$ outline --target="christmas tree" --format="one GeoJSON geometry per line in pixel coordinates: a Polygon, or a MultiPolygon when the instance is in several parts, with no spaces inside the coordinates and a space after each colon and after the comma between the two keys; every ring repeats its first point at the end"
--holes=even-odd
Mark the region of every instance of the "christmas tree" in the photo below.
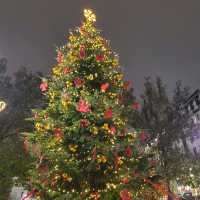
{"type": "MultiPolygon", "coordinates": [[[[91,10],[84,10],[85,20],[80,27],[70,32],[67,44],[57,49],[57,63],[52,70],[52,76],[47,79],[43,78],[40,88],[42,92],[46,95],[48,101],[45,109],[39,110],[34,110],[34,121],[35,131],[27,135],[25,144],[32,145],[34,161],[31,165],[28,182],[30,193],[39,199],[46,200],[52,199],[83,200],[92,199],[99,200],[130,200],[137,197],[147,189],[148,190],[153,187],[146,178],[149,174],[149,170],[152,164],[148,159],[144,152],[143,144],[147,138],[147,134],[139,130],[129,130],[127,126],[127,119],[124,111],[125,107],[123,103],[123,91],[129,87],[127,82],[124,81],[124,75],[119,64],[118,56],[110,49],[109,42],[100,36],[100,31],[95,26],[96,16],[91,10]]],[[[138,109],[138,102],[126,106],[126,109],[138,109]]]]}

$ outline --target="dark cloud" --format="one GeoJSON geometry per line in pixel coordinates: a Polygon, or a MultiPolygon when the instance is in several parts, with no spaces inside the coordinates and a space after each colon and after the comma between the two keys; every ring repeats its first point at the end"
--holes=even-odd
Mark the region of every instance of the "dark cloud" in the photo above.
{"type": "Polygon", "coordinates": [[[142,88],[143,77],[150,75],[159,75],[165,79],[171,88],[176,80],[182,79],[184,84],[191,85],[194,89],[200,86],[200,58],[199,54],[200,50],[200,28],[199,24],[200,18],[200,1],[194,0],[169,0],[165,1],[155,0],[96,0],[91,1],[81,0],[0,0],[0,56],[7,56],[10,66],[10,72],[14,71],[21,65],[29,66],[32,69],[36,70],[49,71],[54,58],[54,46],[64,43],[69,28],[79,25],[82,17],[82,10],[88,7],[96,10],[98,26],[103,29],[103,33],[106,38],[110,39],[113,49],[120,54],[121,62],[125,67],[127,78],[133,80],[138,91],[142,88]]]}

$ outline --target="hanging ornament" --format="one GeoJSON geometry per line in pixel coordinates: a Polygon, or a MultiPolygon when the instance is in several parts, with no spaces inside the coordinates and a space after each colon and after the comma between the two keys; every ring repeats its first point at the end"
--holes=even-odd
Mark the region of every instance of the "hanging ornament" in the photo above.
{"type": "Polygon", "coordinates": [[[81,118],[80,123],[81,128],[85,128],[89,126],[90,122],[86,119],[82,119],[81,118]]]}
{"type": "Polygon", "coordinates": [[[41,123],[37,122],[36,124],[35,122],[35,129],[39,132],[43,132],[44,131],[44,127],[41,123]]]}
{"type": "Polygon", "coordinates": [[[80,112],[86,113],[91,111],[91,108],[89,107],[91,107],[89,103],[86,101],[82,99],[80,99],[77,106],[76,110],[80,112]]]}
{"type": "Polygon", "coordinates": [[[115,56],[112,63],[112,66],[115,67],[119,66],[119,57],[117,56],[115,56]]]}
{"type": "Polygon", "coordinates": [[[121,200],[132,200],[129,193],[128,189],[122,189],[124,190],[120,191],[120,196],[121,200]]]}
{"type": "Polygon", "coordinates": [[[96,61],[99,62],[103,62],[105,57],[103,56],[105,55],[96,55],[96,61]]]}
{"type": "Polygon", "coordinates": [[[122,178],[121,182],[124,184],[128,184],[129,183],[129,179],[127,177],[123,177],[125,178],[122,178]]]}
{"type": "Polygon", "coordinates": [[[125,155],[130,158],[131,156],[132,158],[133,151],[132,153],[132,149],[129,145],[125,150],[125,155]]]}
{"type": "Polygon", "coordinates": [[[70,34],[69,39],[70,43],[74,43],[76,41],[77,37],[71,33],[70,34]]]}
{"type": "Polygon", "coordinates": [[[52,69],[53,75],[58,76],[60,76],[62,72],[61,73],[62,69],[60,66],[56,66],[52,69]]]}
{"type": "Polygon", "coordinates": [[[140,140],[143,144],[149,136],[148,135],[148,134],[143,131],[142,130],[140,134],[139,138],[140,136],[140,140]]]}
{"type": "Polygon", "coordinates": [[[63,136],[62,130],[59,128],[55,128],[53,132],[54,132],[54,137],[55,135],[56,139],[60,140],[63,136]]]}
{"type": "Polygon", "coordinates": [[[92,134],[97,135],[98,133],[98,128],[95,126],[90,129],[90,130],[92,134]]]}
{"type": "Polygon", "coordinates": [[[78,145],[74,144],[71,144],[68,146],[71,152],[75,153],[77,151],[78,145]]]}
{"type": "Polygon", "coordinates": [[[109,129],[109,131],[111,135],[115,135],[116,133],[116,128],[113,126],[112,125],[109,129]]]}
{"type": "Polygon", "coordinates": [[[112,108],[108,108],[104,113],[104,119],[108,119],[112,118],[113,112],[112,113],[112,108]]]}
{"type": "Polygon", "coordinates": [[[85,46],[83,45],[80,46],[79,55],[80,59],[84,59],[86,57],[86,53],[85,46]]]}
{"type": "Polygon", "coordinates": [[[47,91],[48,87],[48,83],[46,82],[44,82],[40,84],[40,90],[43,92],[47,91]]]}
{"type": "Polygon", "coordinates": [[[89,80],[94,80],[94,75],[92,74],[90,74],[86,76],[86,79],[89,80]]]}
{"type": "Polygon", "coordinates": [[[84,84],[84,80],[78,77],[74,79],[73,82],[75,87],[79,88],[83,86],[84,84]]]}
{"type": "Polygon", "coordinates": [[[108,123],[104,123],[102,127],[101,128],[107,131],[109,131],[109,127],[108,123]]]}
{"type": "Polygon", "coordinates": [[[63,70],[63,74],[66,75],[70,73],[71,71],[72,70],[68,67],[64,67],[63,70]]]}
{"type": "Polygon", "coordinates": [[[106,163],[107,161],[107,160],[106,156],[102,155],[98,155],[97,158],[97,162],[100,163],[106,163]]]}
{"type": "Polygon", "coordinates": [[[116,170],[118,170],[120,165],[124,162],[122,160],[120,155],[119,157],[117,154],[113,155],[115,156],[114,165],[116,170]]]}
{"type": "Polygon", "coordinates": [[[93,198],[95,200],[99,200],[100,199],[100,195],[99,192],[92,192],[91,194],[91,198],[93,198]]]}
{"type": "Polygon", "coordinates": [[[103,92],[106,92],[107,91],[109,87],[109,83],[103,83],[100,88],[101,88],[102,93],[103,92]]]}
{"type": "Polygon", "coordinates": [[[63,55],[61,50],[58,50],[57,56],[57,60],[58,64],[61,64],[63,60],[63,55]]]}

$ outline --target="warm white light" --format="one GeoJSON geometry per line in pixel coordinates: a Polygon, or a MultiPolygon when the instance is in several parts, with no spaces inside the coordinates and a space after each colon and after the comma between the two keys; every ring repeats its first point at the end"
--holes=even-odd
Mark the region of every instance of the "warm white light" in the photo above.
{"type": "Polygon", "coordinates": [[[0,112],[4,110],[6,107],[6,103],[4,101],[0,101],[0,112]]]}
{"type": "Polygon", "coordinates": [[[87,9],[84,10],[84,15],[88,21],[92,23],[96,21],[96,16],[91,10],[87,9]]]}

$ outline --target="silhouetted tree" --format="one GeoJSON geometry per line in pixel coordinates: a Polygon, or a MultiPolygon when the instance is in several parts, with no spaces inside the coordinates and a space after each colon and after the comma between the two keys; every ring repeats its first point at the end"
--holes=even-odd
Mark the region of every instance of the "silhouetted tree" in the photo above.
{"type": "Polygon", "coordinates": [[[12,178],[16,176],[23,177],[24,173],[26,172],[26,168],[30,158],[29,156],[25,154],[23,147],[23,142],[20,138],[19,133],[24,130],[32,130],[32,124],[24,119],[30,117],[31,113],[31,108],[39,106],[43,103],[43,99],[39,90],[40,73],[33,74],[33,73],[28,71],[25,67],[20,68],[14,75],[13,78],[7,75],[7,62],[4,58],[0,60],[0,99],[6,102],[7,106],[5,110],[0,113],[0,199],[8,199],[4,196],[9,192],[9,190],[12,185],[12,178]]]}
{"type": "Polygon", "coordinates": [[[182,87],[180,82],[177,82],[174,94],[172,99],[169,98],[166,92],[166,87],[160,78],[157,78],[155,82],[149,77],[147,77],[144,85],[145,87],[144,92],[142,96],[141,123],[142,128],[151,128],[150,143],[157,141],[157,147],[159,155],[159,162],[157,166],[157,172],[165,181],[168,186],[170,192],[170,181],[178,179],[184,181],[188,182],[189,178],[189,169],[192,165],[191,159],[187,155],[180,145],[180,141],[184,141],[184,129],[188,124],[188,117],[181,114],[183,113],[180,106],[180,103],[185,101],[189,94],[187,89],[182,87]]]}

